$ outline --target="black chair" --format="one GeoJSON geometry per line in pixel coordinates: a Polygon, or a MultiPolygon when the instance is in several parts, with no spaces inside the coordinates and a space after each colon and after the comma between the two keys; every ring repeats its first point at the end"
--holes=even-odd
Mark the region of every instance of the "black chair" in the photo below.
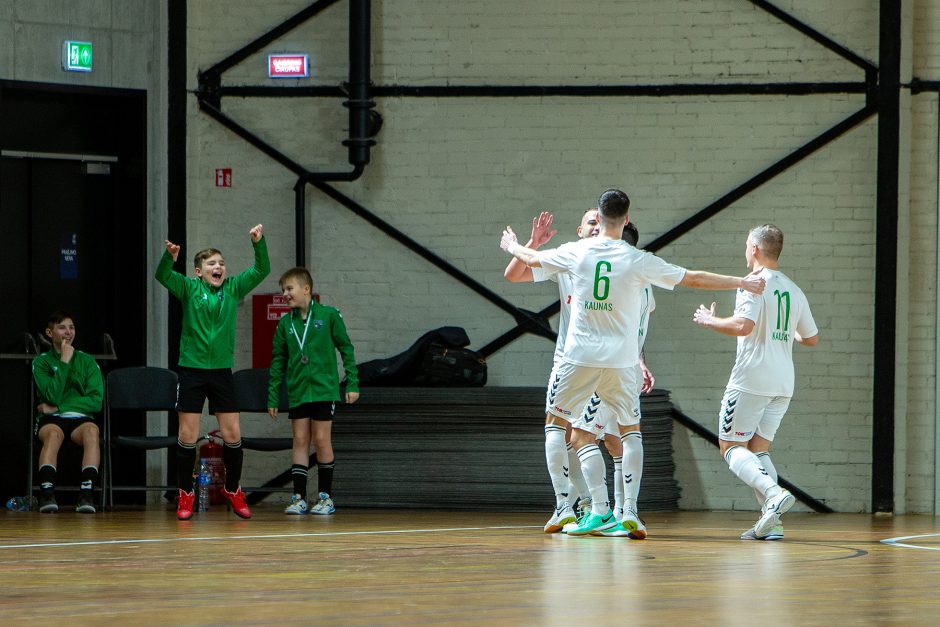
{"type": "Polygon", "coordinates": [[[135,436],[121,435],[113,436],[113,411],[165,411],[170,412],[176,410],[178,378],[176,373],[168,369],[157,367],[130,367],[117,369],[108,374],[106,386],[105,421],[105,438],[108,443],[107,450],[107,461],[108,477],[107,484],[109,505],[113,507],[113,494],[114,490],[125,491],[175,491],[177,486],[148,484],[132,485],[115,485],[112,473],[111,453],[112,447],[125,447],[146,450],[171,449],[177,445],[177,436],[135,436]]]}
{"type": "MultiPolygon", "coordinates": [[[[240,370],[233,373],[239,410],[243,413],[258,413],[267,416],[269,375],[267,368],[256,368],[240,370]]],[[[278,451],[291,450],[293,445],[292,437],[285,438],[271,437],[249,437],[243,436],[241,440],[243,449],[258,451],[278,451]]],[[[244,487],[244,492],[277,492],[292,491],[289,487],[278,486],[276,481],[270,481],[264,485],[257,487],[244,487]]],[[[281,386],[278,409],[281,414],[285,414],[289,409],[289,404],[285,380],[281,386]]]]}

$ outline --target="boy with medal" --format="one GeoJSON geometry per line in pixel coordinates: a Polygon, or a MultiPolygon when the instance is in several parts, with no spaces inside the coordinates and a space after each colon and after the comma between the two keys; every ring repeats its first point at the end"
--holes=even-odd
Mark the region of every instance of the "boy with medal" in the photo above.
{"type": "Polygon", "coordinates": [[[358,376],[353,347],[339,309],[320,304],[312,299],[313,287],[312,277],[306,268],[296,267],[285,272],[279,281],[283,296],[291,311],[280,319],[274,335],[269,380],[268,414],[277,420],[281,382],[286,378],[293,437],[291,474],[295,491],[284,513],[329,515],[335,512],[332,496],[332,479],[335,460],[331,440],[331,430],[336,402],[340,400],[340,391],[336,352],[340,352],[346,377],[345,401],[352,404],[359,399],[358,376]],[[318,501],[308,509],[306,493],[311,439],[316,453],[318,473],[318,501]]]}

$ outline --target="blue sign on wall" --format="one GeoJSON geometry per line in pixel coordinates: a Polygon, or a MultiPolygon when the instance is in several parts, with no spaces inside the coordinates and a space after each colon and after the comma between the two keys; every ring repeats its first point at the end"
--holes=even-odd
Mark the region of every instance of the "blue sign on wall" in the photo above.
{"type": "Polygon", "coordinates": [[[60,253],[60,279],[65,280],[73,280],[78,278],[77,238],[77,233],[64,234],[61,240],[60,253]]]}

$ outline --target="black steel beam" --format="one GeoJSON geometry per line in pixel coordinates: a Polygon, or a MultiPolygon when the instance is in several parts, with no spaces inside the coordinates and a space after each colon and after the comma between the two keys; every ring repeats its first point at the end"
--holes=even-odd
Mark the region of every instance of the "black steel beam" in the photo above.
{"type": "Polygon", "coordinates": [[[769,13],[781,21],[860,68],[866,72],[876,72],[878,68],[869,61],[787,13],[766,0],[749,0],[756,6],[769,13]]]}
{"type": "Polygon", "coordinates": [[[709,219],[738,200],[844,134],[876,113],[874,108],[867,106],[851,115],[730,191],[675,227],[655,239],[643,248],[652,252],[656,252],[709,219]]]}
{"type": "Polygon", "coordinates": [[[940,92],[940,81],[926,81],[915,78],[913,78],[909,84],[901,86],[910,88],[912,94],[917,94],[927,92],[940,92]]]}
{"type": "MultiPolygon", "coordinates": [[[[268,45],[340,0],[318,0],[259,37],[199,74],[200,82],[204,77],[217,76],[254,54],[258,52],[268,45]]],[[[220,6],[220,10],[225,10],[224,6],[220,6]]]]}
{"type": "Polygon", "coordinates": [[[324,181],[311,181],[312,185],[334,200],[383,232],[387,235],[484,298],[509,314],[521,325],[525,325],[540,335],[554,339],[554,332],[533,313],[519,308],[417,242],[355,201],[324,181]]]}
{"type": "MultiPolygon", "coordinates": [[[[680,424],[718,448],[719,446],[718,438],[716,434],[702,425],[697,421],[675,408],[671,408],[671,414],[673,419],[680,424]]],[[[822,502],[816,499],[806,492],[778,474],[778,484],[790,491],[795,497],[812,509],[817,512],[824,513],[833,513],[834,510],[822,502]]]]}
{"type": "Polygon", "coordinates": [[[878,96],[879,119],[878,126],[876,239],[875,256],[874,356],[872,411],[872,454],[871,483],[873,512],[890,512],[894,510],[894,454],[897,304],[899,159],[901,36],[901,3],[896,0],[880,0],[879,57],[880,70],[878,96]]]}
{"type": "MultiPolygon", "coordinates": [[[[870,86],[864,81],[847,81],[841,82],[750,83],[726,84],[594,85],[414,85],[378,85],[371,88],[372,97],[431,97],[435,98],[464,97],[657,97],[755,95],[797,95],[866,93],[870,86]]],[[[307,86],[303,87],[253,86],[237,86],[222,86],[217,89],[218,95],[237,97],[329,97],[340,98],[349,95],[342,86],[307,86]]]]}

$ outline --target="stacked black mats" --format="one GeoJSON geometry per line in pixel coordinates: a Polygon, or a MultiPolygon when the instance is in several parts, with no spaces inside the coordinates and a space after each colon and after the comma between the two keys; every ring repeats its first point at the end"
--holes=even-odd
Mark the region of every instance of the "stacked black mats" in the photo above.
{"type": "MultiPolygon", "coordinates": [[[[359,403],[338,406],[333,429],[333,441],[336,458],[334,493],[338,506],[389,508],[435,508],[540,511],[550,509],[554,501],[544,457],[544,388],[485,387],[481,388],[363,388],[359,403]]],[[[668,391],[658,390],[642,398],[645,459],[639,511],[677,510],[679,494],[672,456],[672,424],[668,391]]]]}

